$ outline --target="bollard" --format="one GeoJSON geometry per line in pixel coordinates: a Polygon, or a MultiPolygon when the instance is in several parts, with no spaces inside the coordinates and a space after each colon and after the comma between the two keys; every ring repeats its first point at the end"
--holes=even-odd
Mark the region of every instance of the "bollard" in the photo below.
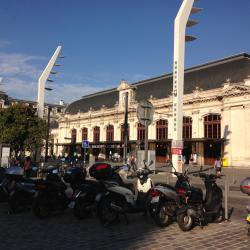
{"type": "Polygon", "coordinates": [[[225,220],[226,220],[230,219],[228,217],[228,200],[229,186],[228,177],[226,174],[225,185],[225,220]]]}

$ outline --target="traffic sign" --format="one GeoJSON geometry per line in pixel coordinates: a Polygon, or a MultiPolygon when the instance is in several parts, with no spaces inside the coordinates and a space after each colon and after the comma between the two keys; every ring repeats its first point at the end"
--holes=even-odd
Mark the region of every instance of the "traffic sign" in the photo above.
{"type": "Polygon", "coordinates": [[[144,100],[139,103],[137,107],[137,117],[140,123],[145,126],[149,126],[152,123],[153,119],[154,112],[154,108],[152,104],[152,103],[147,100],[144,100]]]}
{"type": "Polygon", "coordinates": [[[82,148],[89,148],[89,141],[87,140],[83,140],[82,143],[82,148]]]}

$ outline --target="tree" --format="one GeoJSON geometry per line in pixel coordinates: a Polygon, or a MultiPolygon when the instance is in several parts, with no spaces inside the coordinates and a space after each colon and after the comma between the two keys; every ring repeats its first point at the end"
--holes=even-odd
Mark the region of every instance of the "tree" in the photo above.
{"type": "Polygon", "coordinates": [[[6,109],[0,109],[0,143],[10,144],[11,150],[15,152],[15,156],[19,152],[29,151],[33,153],[36,147],[41,147],[45,138],[46,134],[46,125],[44,121],[35,114],[36,110],[33,108],[20,103],[13,105],[6,109]]]}

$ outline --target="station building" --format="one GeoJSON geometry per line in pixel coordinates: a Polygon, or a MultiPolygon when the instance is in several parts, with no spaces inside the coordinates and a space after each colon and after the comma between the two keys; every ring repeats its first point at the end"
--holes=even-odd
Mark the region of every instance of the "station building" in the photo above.
{"type": "MultiPolygon", "coordinates": [[[[217,156],[222,156],[229,166],[250,166],[250,134],[248,130],[250,126],[250,54],[244,53],[232,56],[186,69],[185,74],[183,117],[183,135],[184,145],[183,154],[188,162],[192,153],[196,153],[198,157],[198,164],[212,164],[217,156]]],[[[69,154],[73,152],[82,153],[81,145],[83,140],[88,140],[90,144],[89,152],[96,156],[101,152],[108,156],[109,152],[123,154],[124,123],[124,94],[128,92],[129,111],[128,115],[129,129],[129,151],[134,152],[138,149],[144,149],[145,127],[138,122],[136,110],[138,103],[142,100],[148,100],[153,104],[155,111],[152,123],[149,127],[149,149],[156,151],[156,160],[164,163],[167,154],[171,154],[171,144],[173,124],[172,88],[173,77],[172,73],[130,84],[121,80],[119,87],[84,96],[68,105],[65,111],[58,120],[59,127],[52,130],[54,145],[54,152],[58,155],[65,153],[69,154]]]]}

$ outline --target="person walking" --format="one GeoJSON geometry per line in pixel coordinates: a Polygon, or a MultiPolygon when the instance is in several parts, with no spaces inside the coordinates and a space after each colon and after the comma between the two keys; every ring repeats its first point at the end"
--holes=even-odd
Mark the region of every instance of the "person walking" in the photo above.
{"type": "Polygon", "coordinates": [[[27,156],[24,162],[24,167],[23,165],[25,175],[28,179],[29,178],[31,173],[31,157],[29,156],[27,156]]]}
{"type": "Polygon", "coordinates": [[[219,177],[220,177],[221,173],[222,163],[221,157],[217,157],[214,163],[214,167],[216,176],[219,177]]]}

